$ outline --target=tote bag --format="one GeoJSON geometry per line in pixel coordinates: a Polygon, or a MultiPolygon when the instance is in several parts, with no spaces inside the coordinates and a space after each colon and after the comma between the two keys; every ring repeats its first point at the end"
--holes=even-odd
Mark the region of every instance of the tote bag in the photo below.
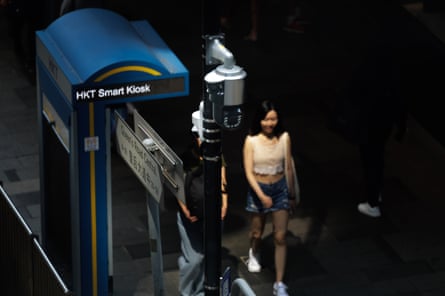
{"type": "MultiPolygon", "coordinates": [[[[296,171],[294,159],[292,155],[290,160],[291,166],[291,168],[293,172],[292,176],[293,180],[293,182],[291,182],[291,176],[288,175],[288,172],[287,167],[285,170],[285,176],[290,193],[291,191],[292,193],[292,189],[295,194],[295,201],[297,205],[299,204],[301,199],[300,192],[300,188],[296,171]],[[290,187],[293,186],[292,188],[290,187]]],[[[287,160],[288,155],[287,150],[287,146],[288,148],[287,141],[291,139],[290,138],[286,136],[284,145],[285,153],[285,167],[289,163],[287,160]]]]}

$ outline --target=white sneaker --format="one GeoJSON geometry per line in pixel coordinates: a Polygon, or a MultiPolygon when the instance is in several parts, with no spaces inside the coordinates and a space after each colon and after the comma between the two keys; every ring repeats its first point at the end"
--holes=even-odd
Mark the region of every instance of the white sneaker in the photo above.
{"type": "Polygon", "coordinates": [[[358,211],[368,216],[376,218],[381,216],[380,208],[378,206],[372,207],[370,206],[368,202],[364,202],[366,203],[360,203],[358,206],[358,211]]]}
{"type": "Polygon", "coordinates": [[[273,288],[273,295],[280,296],[289,296],[287,292],[287,287],[284,283],[280,282],[276,283],[274,283],[273,288]]]}
{"type": "Polygon", "coordinates": [[[260,272],[261,270],[261,266],[259,262],[259,256],[253,253],[253,251],[251,247],[249,250],[249,258],[247,263],[248,271],[251,272],[260,272]]]}

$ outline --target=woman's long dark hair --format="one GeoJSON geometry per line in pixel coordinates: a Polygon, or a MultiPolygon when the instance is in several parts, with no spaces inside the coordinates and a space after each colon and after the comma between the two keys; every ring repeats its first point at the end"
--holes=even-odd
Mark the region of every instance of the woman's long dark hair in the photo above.
{"type": "Polygon", "coordinates": [[[272,111],[273,110],[277,113],[278,117],[278,121],[276,126],[274,129],[274,134],[278,137],[282,136],[281,135],[285,130],[283,122],[283,120],[280,113],[273,102],[269,100],[265,100],[261,102],[261,103],[258,107],[254,115],[253,120],[250,127],[249,132],[250,135],[254,135],[258,134],[262,131],[261,122],[266,116],[268,112],[272,111]]]}

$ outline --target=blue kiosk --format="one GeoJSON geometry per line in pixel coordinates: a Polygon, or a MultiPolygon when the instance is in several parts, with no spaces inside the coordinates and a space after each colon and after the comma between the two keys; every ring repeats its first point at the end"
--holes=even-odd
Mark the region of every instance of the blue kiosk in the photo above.
{"type": "Polygon", "coordinates": [[[42,229],[42,243],[51,259],[59,268],[63,278],[77,295],[108,295],[109,280],[112,275],[112,254],[110,176],[110,151],[112,127],[111,111],[128,103],[189,95],[189,75],[187,70],[147,21],[130,21],[111,11],[97,8],[87,8],[74,11],[59,18],[47,28],[36,33],[37,57],[37,87],[40,157],[42,229]]]}

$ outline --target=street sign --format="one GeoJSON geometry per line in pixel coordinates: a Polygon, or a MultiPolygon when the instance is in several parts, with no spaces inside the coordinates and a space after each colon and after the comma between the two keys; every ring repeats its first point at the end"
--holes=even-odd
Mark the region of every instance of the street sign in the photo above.
{"type": "Polygon", "coordinates": [[[178,199],[185,203],[184,179],[183,162],[177,155],[165,142],[157,133],[135,109],[133,114],[134,120],[134,127],[136,136],[141,142],[146,143],[146,147],[150,152],[161,168],[162,176],[164,177],[163,181],[166,186],[172,193],[178,199]]]}
{"type": "Polygon", "coordinates": [[[159,202],[162,195],[162,186],[160,169],[156,161],[153,156],[136,136],[132,130],[120,115],[115,111],[116,121],[116,131],[117,151],[129,166],[151,195],[159,202]]]}

